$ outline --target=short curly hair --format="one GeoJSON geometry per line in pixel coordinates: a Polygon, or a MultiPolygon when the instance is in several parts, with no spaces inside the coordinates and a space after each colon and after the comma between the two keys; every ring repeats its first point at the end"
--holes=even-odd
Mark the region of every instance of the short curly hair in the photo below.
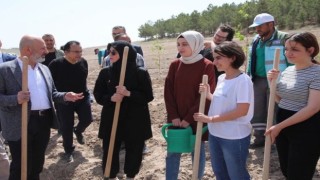
{"type": "Polygon", "coordinates": [[[223,32],[227,32],[228,34],[226,38],[227,41],[232,41],[235,33],[235,31],[230,25],[226,24],[222,24],[217,28],[219,29],[223,32]]]}

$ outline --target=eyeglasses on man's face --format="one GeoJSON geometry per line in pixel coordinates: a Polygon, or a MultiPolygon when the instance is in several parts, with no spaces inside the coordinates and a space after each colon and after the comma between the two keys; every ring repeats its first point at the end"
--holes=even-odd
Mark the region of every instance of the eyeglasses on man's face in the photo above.
{"type": "Polygon", "coordinates": [[[216,33],[215,36],[221,39],[226,39],[227,37],[228,36],[223,36],[216,33]]]}

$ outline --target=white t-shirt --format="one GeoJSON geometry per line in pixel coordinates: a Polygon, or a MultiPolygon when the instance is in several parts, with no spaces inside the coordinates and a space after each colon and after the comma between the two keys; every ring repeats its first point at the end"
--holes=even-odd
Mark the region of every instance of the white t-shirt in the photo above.
{"type": "Polygon", "coordinates": [[[242,74],[235,78],[231,79],[225,79],[225,73],[219,76],[217,85],[213,95],[208,115],[212,117],[212,116],[217,115],[221,115],[225,113],[235,109],[238,103],[250,103],[249,109],[247,115],[238,118],[233,120],[213,123],[208,123],[209,133],[215,136],[226,139],[241,139],[248,136],[251,132],[252,127],[250,122],[253,116],[254,104],[254,94],[252,81],[248,75],[242,74]]]}

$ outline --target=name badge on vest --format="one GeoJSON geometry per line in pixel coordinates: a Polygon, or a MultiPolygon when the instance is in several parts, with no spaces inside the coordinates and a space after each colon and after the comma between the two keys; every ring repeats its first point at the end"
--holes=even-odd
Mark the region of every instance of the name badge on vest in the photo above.
{"type": "Polygon", "coordinates": [[[272,45],[281,45],[281,40],[274,40],[273,42],[272,40],[272,45]]]}

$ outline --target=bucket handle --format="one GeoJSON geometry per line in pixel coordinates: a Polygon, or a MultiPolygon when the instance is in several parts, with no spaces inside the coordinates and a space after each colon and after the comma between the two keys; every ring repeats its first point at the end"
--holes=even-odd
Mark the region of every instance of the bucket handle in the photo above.
{"type": "MultiPolygon", "coordinates": [[[[168,127],[174,125],[172,123],[168,123],[162,126],[162,131],[161,129],[163,137],[167,140],[168,136],[166,134],[166,130],[168,127]]],[[[208,129],[208,126],[204,126],[206,127],[203,127],[202,132],[203,135],[208,129]]]]}
{"type": "Polygon", "coordinates": [[[166,135],[166,131],[167,127],[174,125],[172,123],[168,123],[162,126],[162,133],[163,137],[167,140],[168,136],[166,135]]]}

